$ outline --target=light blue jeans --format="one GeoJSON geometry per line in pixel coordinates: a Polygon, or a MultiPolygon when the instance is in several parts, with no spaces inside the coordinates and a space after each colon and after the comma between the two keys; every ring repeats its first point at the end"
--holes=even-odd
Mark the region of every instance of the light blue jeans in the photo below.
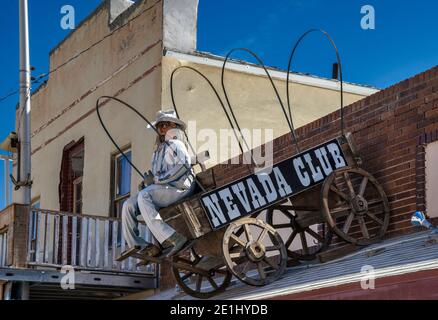
{"type": "Polygon", "coordinates": [[[192,194],[195,187],[195,182],[191,186],[188,190],[183,190],[167,185],[163,185],[153,184],[140,191],[138,195],[130,198],[124,203],[122,210],[122,228],[125,239],[129,247],[138,246],[145,247],[147,243],[139,234],[137,216],[141,214],[148,228],[159,243],[162,243],[174,234],[175,230],[163,221],[158,211],[160,209],[168,206],[192,194]]]}

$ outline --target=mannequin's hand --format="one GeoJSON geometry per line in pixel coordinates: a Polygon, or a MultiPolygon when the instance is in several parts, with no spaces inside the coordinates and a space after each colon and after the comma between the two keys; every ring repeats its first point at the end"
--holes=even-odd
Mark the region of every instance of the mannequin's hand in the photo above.
{"type": "Polygon", "coordinates": [[[154,183],[154,176],[150,170],[145,174],[144,181],[144,185],[147,186],[148,186],[154,183]]]}

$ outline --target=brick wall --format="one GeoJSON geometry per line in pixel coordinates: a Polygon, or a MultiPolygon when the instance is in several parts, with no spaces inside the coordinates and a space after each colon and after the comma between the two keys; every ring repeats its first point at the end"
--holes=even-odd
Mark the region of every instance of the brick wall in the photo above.
{"type": "MultiPolygon", "coordinates": [[[[438,139],[438,66],[390,87],[344,108],[344,118],[345,132],[352,132],[356,143],[363,160],[362,168],[374,175],[383,187],[390,203],[391,213],[390,223],[387,234],[388,237],[415,231],[410,222],[410,217],[415,210],[426,211],[425,202],[424,145],[438,139]]],[[[339,136],[340,132],[340,111],[336,111],[296,130],[301,150],[307,149],[339,136]]],[[[225,164],[221,164],[213,167],[217,185],[222,186],[249,174],[248,166],[225,164]]],[[[277,138],[274,142],[274,164],[295,155],[296,151],[290,134],[277,138]]],[[[168,287],[173,284],[170,269],[162,268],[161,283],[168,287]]]]}
{"type": "MultiPolygon", "coordinates": [[[[388,232],[388,236],[413,231],[410,222],[410,216],[416,210],[426,211],[425,200],[424,145],[438,139],[438,66],[390,87],[344,108],[344,118],[345,132],[352,132],[363,160],[362,168],[374,175],[382,185],[389,199],[391,210],[391,217],[388,232]]],[[[336,111],[296,130],[301,150],[310,148],[340,135],[340,111],[336,111]]],[[[248,170],[236,165],[222,164],[213,168],[218,185],[226,184],[248,174],[248,170]]],[[[290,157],[296,153],[290,133],[274,140],[274,162],[276,163],[290,157]]]]}

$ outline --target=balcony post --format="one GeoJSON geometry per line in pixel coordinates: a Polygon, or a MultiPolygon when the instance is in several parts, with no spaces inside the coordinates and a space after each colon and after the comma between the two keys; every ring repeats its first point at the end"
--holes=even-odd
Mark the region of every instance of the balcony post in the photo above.
{"type": "Polygon", "coordinates": [[[14,205],[14,214],[12,232],[11,237],[12,241],[9,247],[12,251],[12,255],[13,267],[18,268],[27,268],[28,244],[28,239],[29,217],[29,206],[23,205],[14,205]]]}

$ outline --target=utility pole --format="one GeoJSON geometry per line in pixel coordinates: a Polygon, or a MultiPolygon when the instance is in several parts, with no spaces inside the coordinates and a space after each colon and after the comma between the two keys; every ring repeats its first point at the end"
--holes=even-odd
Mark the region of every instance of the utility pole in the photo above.
{"type": "MultiPolygon", "coordinates": [[[[19,6],[20,58],[20,105],[18,115],[18,128],[19,148],[18,167],[18,182],[20,187],[16,194],[16,203],[30,206],[31,202],[31,148],[30,125],[31,105],[30,96],[31,98],[30,73],[29,35],[28,16],[28,0],[19,0],[19,6]]],[[[11,284],[17,286],[17,300],[29,300],[29,282],[19,282],[11,284]]]]}
{"type": "Polygon", "coordinates": [[[20,172],[18,172],[19,182],[25,182],[23,186],[16,192],[16,202],[20,204],[27,205],[31,205],[31,187],[30,183],[31,179],[31,150],[30,127],[30,115],[31,111],[30,90],[30,74],[29,39],[28,16],[28,0],[19,0],[19,20],[20,42],[20,103],[18,117],[18,134],[20,145],[20,154],[18,167],[20,172]]]}

